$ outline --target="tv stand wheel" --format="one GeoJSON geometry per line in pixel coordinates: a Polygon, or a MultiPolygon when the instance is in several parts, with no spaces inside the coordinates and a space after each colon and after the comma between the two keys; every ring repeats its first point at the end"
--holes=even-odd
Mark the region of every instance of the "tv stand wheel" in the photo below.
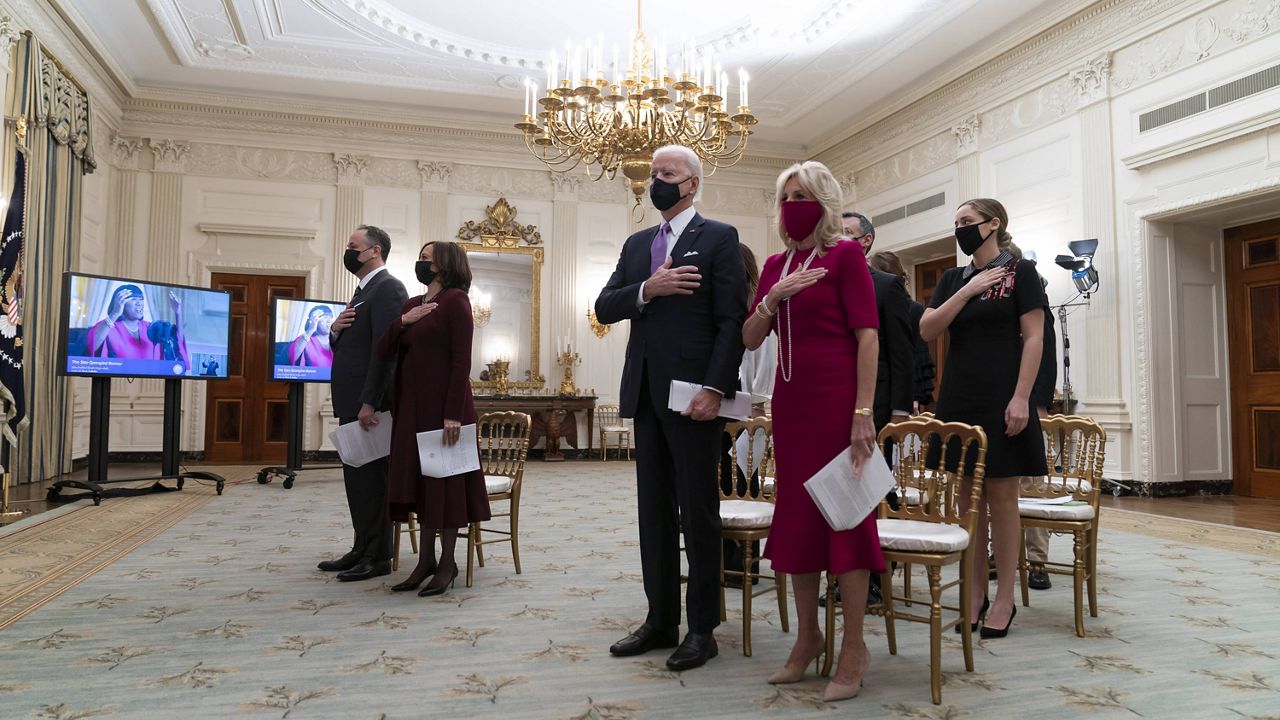
{"type": "Polygon", "coordinates": [[[294,486],[295,477],[296,477],[294,473],[289,473],[286,477],[283,483],[283,487],[286,489],[290,489],[294,486]]]}
{"type": "Polygon", "coordinates": [[[216,485],[216,494],[220,496],[223,494],[224,487],[225,485],[225,481],[219,480],[216,485]]]}
{"type": "Polygon", "coordinates": [[[271,478],[269,473],[267,469],[261,469],[257,474],[257,480],[258,484],[264,485],[269,483],[271,478]]]}
{"type": "Polygon", "coordinates": [[[184,476],[178,476],[176,480],[176,487],[180,492],[184,487],[184,476]]]}

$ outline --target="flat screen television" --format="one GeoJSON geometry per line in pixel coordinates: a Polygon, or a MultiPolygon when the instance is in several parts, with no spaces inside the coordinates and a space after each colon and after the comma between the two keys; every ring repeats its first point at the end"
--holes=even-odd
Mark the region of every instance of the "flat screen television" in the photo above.
{"type": "Polygon", "coordinates": [[[225,379],[228,374],[229,334],[231,296],[225,291],[78,273],[64,274],[61,373],[65,375],[153,378],[225,379]]]}
{"type": "Polygon", "coordinates": [[[345,303],[333,301],[275,297],[271,311],[272,325],[272,348],[271,380],[292,382],[330,382],[333,354],[329,344],[329,335],[331,323],[345,309],[345,303]]]}

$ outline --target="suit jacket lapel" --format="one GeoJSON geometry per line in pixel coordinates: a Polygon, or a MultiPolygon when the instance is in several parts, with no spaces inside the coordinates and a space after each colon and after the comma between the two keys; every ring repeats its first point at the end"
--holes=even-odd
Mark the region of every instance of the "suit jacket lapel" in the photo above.
{"type": "Polygon", "coordinates": [[[683,260],[684,255],[690,250],[700,236],[700,232],[705,221],[700,214],[696,214],[684,230],[673,247],[671,253],[673,267],[678,267],[685,264],[683,260]]]}

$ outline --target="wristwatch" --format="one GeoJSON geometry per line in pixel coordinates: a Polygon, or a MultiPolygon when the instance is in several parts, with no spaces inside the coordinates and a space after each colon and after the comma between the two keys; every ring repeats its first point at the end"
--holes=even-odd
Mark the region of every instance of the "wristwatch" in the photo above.
{"type": "Polygon", "coordinates": [[[869,417],[873,417],[873,409],[866,407],[862,408],[858,408],[854,410],[854,415],[860,415],[869,417]]]}

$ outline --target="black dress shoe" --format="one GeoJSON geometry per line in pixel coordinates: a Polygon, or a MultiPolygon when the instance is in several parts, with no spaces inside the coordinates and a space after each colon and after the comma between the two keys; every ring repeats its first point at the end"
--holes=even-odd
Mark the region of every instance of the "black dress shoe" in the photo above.
{"type": "Polygon", "coordinates": [[[718,656],[718,648],[712,633],[694,633],[690,632],[685,637],[682,643],[666,662],[667,669],[674,671],[684,671],[702,666],[710,659],[718,656]]]}
{"type": "Polygon", "coordinates": [[[391,570],[390,561],[375,561],[363,559],[354,566],[338,574],[337,579],[344,582],[359,581],[390,574],[391,570]]]}
{"type": "Polygon", "coordinates": [[[984,624],[980,631],[980,638],[1002,638],[1007,636],[1017,612],[1016,604],[1013,608],[1008,624],[1004,628],[998,629],[988,625],[984,624]]]}
{"type": "Polygon", "coordinates": [[[678,646],[678,632],[676,628],[658,629],[646,623],[611,646],[609,652],[615,656],[632,656],[642,654],[657,648],[670,648],[678,646]]]}
{"type": "Polygon", "coordinates": [[[882,605],[884,601],[879,586],[869,586],[866,605],[869,608],[876,606],[882,605]]]}
{"type": "Polygon", "coordinates": [[[1045,572],[1031,572],[1028,576],[1028,586],[1033,589],[1040,590],[1050,589],[1052,585],[1049,575],[1045,572]]]}
{"type": "Polygon", "coordinates": [[[349,570],[359,563],[362,556],[352,551],[337,559],[321,561],[317,566],[320,570],[328,572],[339,572],[349,570]]]}
{"type": "Polygon", "coordinates": [[[448,583],[435,586],[429,584],[417,593],[419,597],[429,597],[444,594],[447,588],[452,587],[458,575],[458,569],[456,564],[448,583]]]}
{"type": "MultiPolygon", "coordinates": [[[[971,633],[979,633],[979,627],[983,621],[990,607],[990,598],[988,596],[984,598],[983,604],[980,609],[978,622],[971,623],[971,633]]],[[[960,624],[954,625],[955,634],[964,634],[960,624]]]]}

